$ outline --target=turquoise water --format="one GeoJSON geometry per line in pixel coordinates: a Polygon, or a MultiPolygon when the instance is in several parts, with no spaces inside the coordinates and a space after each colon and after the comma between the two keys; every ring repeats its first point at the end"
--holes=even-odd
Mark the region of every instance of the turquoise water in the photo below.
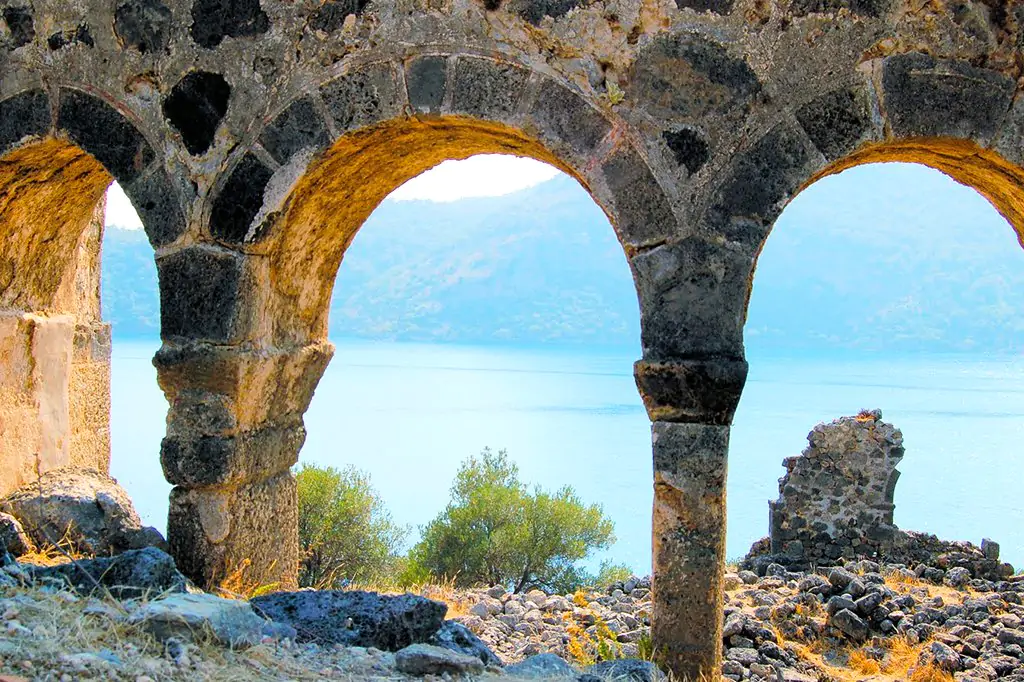
{"type": "MultiPolygon", "coordinates": [[[[635,353],[560,351],[341,341],[306,416],[308,435],[300,460],[338,466],[352,464],[367,471],[398,522],[417,527],[435,516],[448,501],[448,488],[461,460],[485,447],[506,448],[520,467],[523,479],[551,488],[571,483],[585,501],[600,501],[616,524],[617,543],[603,556],[630,564],[639,574],[650,570],[651,463],[649,425],[631,376],[635,353]]],[[[1024,499],[1019,492],[1024,470],[1020,436],[1024,435],[1024,360],[949,356],[865,358],[751,358],[751,372],[732,432],[728,496],[729,514],[728,556],[738,556],[767,531],[769,499],[776,498],[782,458],[799,453],[813,424],[866,408],[882,408],[885,419],[902,428],[907,452],[896,492],[896,520],[899,527],[979,542],[984,535],[1002,543],[1004,559],[1024,566],[1024,499]]],[[[168,489],[157,460],[167,409],[150,360],[159,343],[117,340],[114,346],[112,411],[113,473],[130,493],[148,524],[165,527],[168,489]]]]}

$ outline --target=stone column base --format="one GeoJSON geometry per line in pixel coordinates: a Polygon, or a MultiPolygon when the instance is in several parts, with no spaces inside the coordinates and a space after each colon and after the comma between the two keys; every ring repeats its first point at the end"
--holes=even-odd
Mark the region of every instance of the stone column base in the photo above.
{"type": "Polygon", "coordinates": [[[216,586],[241,570],[243,584],[251,588],[273,585],[281,589],[296,589],[299,560],[297,490],[295,480],[289,470],[265,480],[230,488],[175,488],[171,491],[168,524],[168,538],[171,552],[181,572],[202,587],[216,586]]]}

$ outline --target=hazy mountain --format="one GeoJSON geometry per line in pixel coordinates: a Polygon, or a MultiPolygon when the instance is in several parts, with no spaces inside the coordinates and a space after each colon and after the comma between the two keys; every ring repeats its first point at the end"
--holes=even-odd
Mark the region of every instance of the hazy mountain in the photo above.
{"type": "MultiPolygon", "coordinates": [[[[814,184],[790,205],[778,223],[759,261],[747,331],[748,347],[766,349],[844,349],[1019,352],[1024,334],[1024,255],[1011,229],[979,195],[926,168],[891,165],[858,168],[814,184]]],[[[451,202],[384,202],[361,229],[342,264],[331,308],[330,335],[386,339],[475,343],[637,345],[638,307],[627,263],[604,214],[574,180],[561,176],[533,188],[502,197],[451,202]]],[[[104,309],[120,335],[155,335],[158,330],[158,300],[151,252],[141,232],[109,228],[104,244],[104,309]]]]}

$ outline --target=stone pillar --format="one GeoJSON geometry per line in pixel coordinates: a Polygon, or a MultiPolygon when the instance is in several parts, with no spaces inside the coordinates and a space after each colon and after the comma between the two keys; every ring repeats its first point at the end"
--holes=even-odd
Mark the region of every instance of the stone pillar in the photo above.
{"type": "Polygon", "coordinates": [[[155,358],[160,383],[170,403],[167,435],[161,446],[161,462],[166,479],[173,484],[167,529],[170,547],[181,571],[202,586],[211,586],[240,571],[245,583],[254,586],[275,584],[283,588],[295,588],[299,558],[296,484],[289,468],[296,463],[305,435],[302,417],[334,348],[327,342],[289,350],[256,350],[239,347],[224,347],[200,342],[181,345],[166,342],[155,358]]]}
{"type": "Polygon", "coordinates": [[[635,367],[636,380],[652,423],[654,469],[652,638],[659,661],[682,680],[717,679],[721,665],[723,605],[722,596],[725,561],[726,516],[726,466],[730,424],[748,370],[744,360],[713,358],[670,362],[638,362],[635,367]]]}

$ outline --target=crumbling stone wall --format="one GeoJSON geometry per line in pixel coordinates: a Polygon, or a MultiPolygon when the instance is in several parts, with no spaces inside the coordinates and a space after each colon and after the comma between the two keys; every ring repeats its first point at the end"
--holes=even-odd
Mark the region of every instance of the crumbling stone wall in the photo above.
{"type": "Polygon", "coordinates": [[[490,151],[527,155],[552,163],[577,178],[607,213],[632,270],[640,303],[642,356],[635,365],[636,381],[651,420],[654,467],[652,638],[671,670],[691,679],[718,671],[725,539],[725,481],[729,428],[746,376],[742,328],[756,259],[780,211],[801,188],[826,174],[871,161],[916,161],[940,169],[987,196],[1024,238],[1024,97],[1021,92],[1024,5],[978,0],[921,3],[909,0],[619,0],[587,1],[481,0],[115,0],[0,0],[0,309],[36,320],[68,313],[60,286],[92,208],[113,176],[140,214],[154,251],[160,282],[162,347],[154,361],[171,409],[160,455],[166,477],[175,485],[168,524],[170,546],[184,572],[206,585],[244,565],[252,582],[294,584],[298,558],[295,484],[289,470],[305,437],[301,418],[333,349],[326,339],[327,302],[343,253],[373,207],[396,186],[441,160],[490,151]]]}
{"type": "Polygon", "coordinates": [[[801,455],[787,458],[783,463],[787,471],[779,483],[780,498],[770,504],[770,540],[772,553],[785,554],[802,563],[821,564],[835,563],[837,559],[872,558],[890,553],[896,529],[893,520],[895,487],[900,472],[895,468],[904,456],[902,432],[882,420],[880,409],[816,425],[808,436],[808,445],[801,455]]]}

